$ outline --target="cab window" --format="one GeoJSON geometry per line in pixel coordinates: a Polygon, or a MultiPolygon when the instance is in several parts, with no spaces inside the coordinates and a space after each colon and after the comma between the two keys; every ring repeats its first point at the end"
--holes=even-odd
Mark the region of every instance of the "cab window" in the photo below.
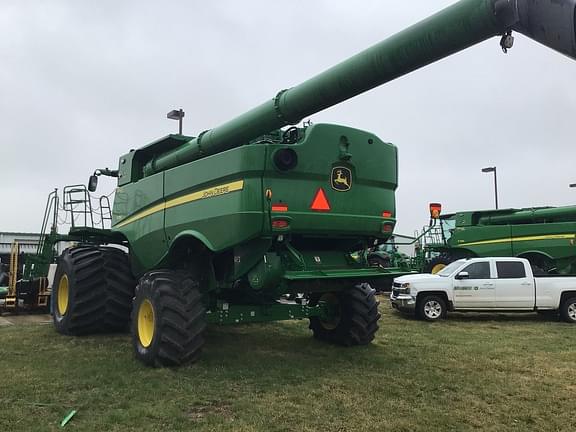
{"type": "Polygon", "coordinates": [[[510,278],[525,278],[526,276],[524,264],[521,262],[503,261],[501,262],[497,261],[496,266],[498,274],[498,277],[503,279],[510,278]]]}
{"type": "Polygon", "coordinates": [[[473,263],[469,265],[460,271],[468,272],[469,276],[468,280],[469,279],[490,279],[490,266],[489,262],[476,262],[478,263],[473,263]]]}

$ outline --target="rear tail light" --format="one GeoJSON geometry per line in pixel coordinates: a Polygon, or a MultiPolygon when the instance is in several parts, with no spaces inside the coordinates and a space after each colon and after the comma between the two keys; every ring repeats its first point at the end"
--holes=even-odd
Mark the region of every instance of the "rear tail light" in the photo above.
{"type": "Polygon", "coordinates": [[[277,219],[272,221],[272,228],[275,229],[285,229],[289,227],[289,222],[286,220],[281,219],[277,219]]]}
{"type": "Polygon", "coordinates": [[[385,233],[391,233],[393,230],[393,226],[392,224],[384,223],[382,227],[382,232],[385,233]]]}
{"type": "Polygon", "coordinates": [[[287,212],[288,210],[288,205],[283,203],[274,203],[276,204],[272,204],[271,210],[273,211],[271,212],[287,212]]]}

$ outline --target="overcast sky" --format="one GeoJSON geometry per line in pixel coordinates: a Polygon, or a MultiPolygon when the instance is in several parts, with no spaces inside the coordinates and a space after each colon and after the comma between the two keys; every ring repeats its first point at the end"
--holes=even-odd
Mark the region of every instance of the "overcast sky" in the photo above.
{"type": "MultiPolygon", "coordinates": [[[[219,124],[274,96],[277,91],[297,84],[454,2],[445,0],[403,2],[377,1],[201,1],[43,1],[4,0],[0,1],[0,231],[39,231],[48,192],[67,184],[84,183],[96,167],[115,167],[120,154],[176,131],[176,122],[165,119],[168,110],[181,107],[186,111],[184,133],[193,135],[219,124]]],[[[495,38],[311,117],[312,122],[338,123],[370,131],[399,147],[399,187],[397,195],[398,233],[409,234],[428,222],[428,202],[443,202],[445,212],[494,207],[492,175],[479,172],[482,167],[497,165],[500,207],[521,207],[574,204],[576,189],[568,189],[569,183],[576,183],[574,132],[576,108],[576,62],[516,34],[515,47],[505,56],[495,38]]],[[[109,193],[115,186],[111,180],[103,180],[98,192],[109,193]]]]}

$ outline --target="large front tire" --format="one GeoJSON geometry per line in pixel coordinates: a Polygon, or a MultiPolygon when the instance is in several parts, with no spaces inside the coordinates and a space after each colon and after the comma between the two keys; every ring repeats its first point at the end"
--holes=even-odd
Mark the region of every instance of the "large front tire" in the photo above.
{"type": "Polygon", "coordinates": [[[126,330],[129,322],[131,303],[136,283],[132,275],[127,254],[120,249],[95,246],[83,246],[66,249],[59,258],[51,295],[54,326],[59,333],[67,335],[79,335],[126,330]]]}
{"type": "Polygon", "coordinates": [[[155,270],[144,275],[137,286],[132,313],[132,340],[136,357],[146,365],[155,367],[176,366],[194,362],[199,358],[204,342],[204,333],[206,326],[206,311],[199,288],[199,283],[186,273],[167,270],[155,270]]]}
{"type": "Polygon", "coordinates": [[[370,343],[374,338],[378,327],[377,323],[381,316],[378,310],[378,302],[375,297],[375,291],[365,282],[350,289],[337,292],[320,294],[311,299],[311,304],[315,305],[319,302],[327,302],[335,314],[329,319],[323,319],[319,317],[311,317],[309,326],[315,338],[321,340],[344,346],[365,345],[370,343]]]}

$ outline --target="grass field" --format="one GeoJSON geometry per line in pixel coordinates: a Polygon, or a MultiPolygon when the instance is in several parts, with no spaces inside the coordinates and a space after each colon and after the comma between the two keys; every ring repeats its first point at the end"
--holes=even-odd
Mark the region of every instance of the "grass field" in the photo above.
{"type": "Polygon", "coordinates": [[[192,430],[197,431],[326,431],[569,430],[574,428],[574,409],[576,405],[576,328],[568,324],[550,321],[535,315],[452,315],[449,320],[432,325],[404,318],[391,311],[386,300],[382,298],[380,330],[373,345],[348,349],[326,345],[312,339],[305,321],[209,329],[203,357],[199,363],[179,369],[148,369],[133,359],[128,335],[98,336],[74,338],[57,335],[49,325],[25,325],[0,328],[0,405],[0,431],[41,431],[60,430],[59,423],[71,409],[78,412],[63,430],[144,431],[192,430]]]}

